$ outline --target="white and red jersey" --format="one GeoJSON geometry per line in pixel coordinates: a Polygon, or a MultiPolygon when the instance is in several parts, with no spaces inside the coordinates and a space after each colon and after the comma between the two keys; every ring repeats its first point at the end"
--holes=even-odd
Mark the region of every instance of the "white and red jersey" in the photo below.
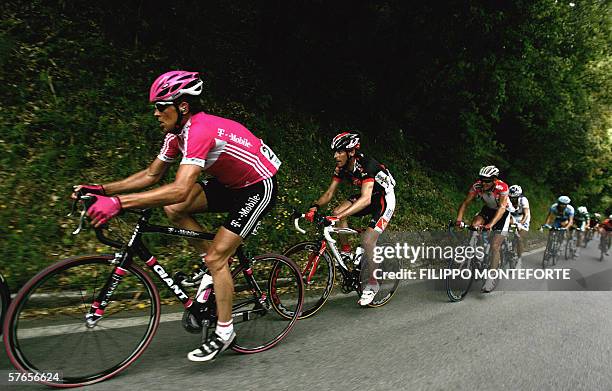
{"type": "Polygon", "coordinates": [[[182,154],[181,164],[190,164],[199,166],[228,188],[242,188],[272,177],[276,174],[281,163],[272,150],[246,128],[238,122],[200,112],[191,117],[182,128],[179,134],[168,133],[165,138],[164,143],[158,156],[160,160],[167,162],[174,162],[182,154]]]}
{"type": "Polygon", "coordinates": [[[508,206],[506,205],[500,205],[500,200],[502,196],[508,196],[509,192],[509,188],[506,183],[498,179],[496,179],[491,189],[487,191],[483,190],[483,185],[481,180],[477,180],[470,188],[469,193],[483,200],[488,208],[493,209],[499,209],[500,206],[508,206]]]}

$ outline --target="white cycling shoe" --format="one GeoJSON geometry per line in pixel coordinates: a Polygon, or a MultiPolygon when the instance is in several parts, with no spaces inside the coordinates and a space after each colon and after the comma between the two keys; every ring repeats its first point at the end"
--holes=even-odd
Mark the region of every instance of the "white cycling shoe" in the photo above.
{"type": "Polygon", "coordinates": [[[229,348],[234,342],[236,335],[233,331],[228,340],[225,340],[215,333],[210,340],[205,342],[198,348],[188,353],[188,358],[190,361],[201,362],[209,361],[215,359],[217,355],[229,348]]]}
{"type": "Polygon", "coordinates": [[[370,304],[374,299],[380,288],[379,285],[371,286],[373,285],[367,285],[365,289],[363,291],[358,303],[361,306],[366,306],[370,304]]]}

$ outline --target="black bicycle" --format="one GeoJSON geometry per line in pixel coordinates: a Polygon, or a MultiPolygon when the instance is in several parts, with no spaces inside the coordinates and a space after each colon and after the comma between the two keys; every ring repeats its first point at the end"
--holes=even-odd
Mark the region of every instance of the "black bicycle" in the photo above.
{"type": "Polygon", "coordinates": [[[455,222],[451,221],[448,226],[448,231],[450,236],[455,243],[459,244],[464,248],[473,250],[469,256],[464,254],[460,257],[452,258],[448,260],[448,265],[449,273],[445,280],[445,284],[447,295],[451,302],[457,302],[463,300],[468,293],[476,277],[476,271],[482,272],[490,268],[490,233],[479,228],[465,225],[458,229],[463,231],[456,232],[455,222]],[[469,235],[461,237],[457,233],[465,232],[466,229],[469,235]]]}
{"type": "MultiPolygon", "coordinates": [[[[11,301],[9,288],[4,276],[0,273],[0,326],[4,324],[5,315],[11,301]]],[[[1,335],[2,330],[0,330],[1,335]]]]}
{"type": "Polygon", "coordinates": [[[566,260],[570,260],[576,258],[577,244],[578,237],[581,233],[581,231],[575,228],[573,228],[566,232],[565,250],[564,254],[566,260]]]}
{"type": "Polygon", "coordinates": [[[550,230],[545,250],[543,255],[542,262],[542,268],[546,268],[548,266],[552,266],[556,265],[557,260],[560,255],[561,249],[563,242],[566,229],[548,226],[545,225],[541,228],[547,228],[550,230]]]}
{"type": "Polygon", "coordinates": [[[501,246],[500,255],[500,269],[506,269],[504,268],[512,269],[516,268],[518,261],[518,242],[520,239],[520,234],[517,228],[517,224],[511,224],[509,227],[507,236],[501,246]]]}
{"type": "MultiPolygon", "coordinates": [[[[110,378],[124,370],[143,353],[153,338],[161,319],[161,299],[158,289],[149,275],[133,261],[134,256],[140,258],[160,281],[183,305],[168,314],[164,314],[165,320],[181,320],[186,331],[200,333],[205,341],[216,325],[217,317],[214,291],[205,303],[195,301],[185,287],[198,287],[198,276],[188,277],[182,273],[171,275],[150,252],[142,241],[143,234],[152,233],[209,240],[214,239],[212,234],[150,224],[151,210],[131,211],[139,216],[129,241],[125,244],[106,237],[104,229],[95,229],[98,240],[107,245],[120,249],[117,253],[88,255],[66,259],[49,266],[34,277],[19,291],[9,308],[4,326],[4,342],[10,361],[19,371],[40,374],[56,371],[63,373],[63,380],[41,382],[48,385],[63,387],[90,385],[110,378]]],[[[293,261],[281,255],[269,254],[248,258],[239,246],[231,269],[235,291],[232,315],[237,336],[232,350],[242,353],[256,353],[272,348],[286,336],[299,318],[303,301],[303,284],[299,270],[293,261]]],[[[81,230],[86,209],[84,205],[79,226],[75,233],[81,230]]],[[[92,196],[83,196],[87,203],[93,203],[92,196]]],[[[198,273],[200,280],[204,273],[198,273]]]]}

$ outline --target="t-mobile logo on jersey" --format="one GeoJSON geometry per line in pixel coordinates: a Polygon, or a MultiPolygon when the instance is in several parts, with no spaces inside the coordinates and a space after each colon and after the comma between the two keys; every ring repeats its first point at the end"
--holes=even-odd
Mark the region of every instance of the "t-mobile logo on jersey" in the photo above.
{"type": "Polygon", "coordinates": [[[238,136],[233,133],[226,135],[226,131],[222,128],[218,128],[218,136],[219,138],[223,138],[227,137],[228,138],[232,141],[236,143],[244,146],[248,148],[252,147],[252,143],[247,140],[246,138],[238,136]]]}
{"type": "Polygon", "coordinates": [[[245,205],[239,212],[239,213],[242,219],[243,218],[248,215],[257,204],[260,200],[261,198],[259,194],[255,194],[257,195],[251,196],[249,197],[245,205]]]}

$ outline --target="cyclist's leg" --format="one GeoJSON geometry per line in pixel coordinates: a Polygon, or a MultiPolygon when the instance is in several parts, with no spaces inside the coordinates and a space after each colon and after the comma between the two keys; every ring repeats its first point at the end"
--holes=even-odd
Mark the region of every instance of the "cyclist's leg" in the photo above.
{"type": "Polygon", "coordinates": [[[385,193],[373,195],[371,205],[378,205],[371,211],[372,217],[367,229],[363,233],[361,237],[361,244],[364,250],[362,261],[362,272],[361,276],[362,282],[362,286],[365,282],[359,304],[366,305],[371,303],[379,289],[379,284],[374,275],[374,271],[378,268],[382,268],[384,271],[386,265],[382,265],[374,263],[374,252],[378,239],[388,224],[393,214],[395,207],[395,197],[393,191],[385,193]]]}
{"type": "MultiPolygon", "coordinates": [[[[188,358],[192,361],[207,361],[213,359],[220,353],[228,348],[235,338],[232,321],[232,303],[234,287],[228,263],[229,258],[248,235],[257,229],[259,222],[275,203],[277,192],[276,178],[272,177],[240,189],[226,189],[225,193],[227,197],[223,202],[228,210],[228,215],[223,225],[218,231],[210,246],[204,260],[212,275],[217,307],[218,319],[214,336],[199,347],[188,354],[188,358]]],[[[214,205],[218,202],[209,198],[209,210],[221,209],[214,205]]]]}
{"type": "Polygon", "coordinates": [[[500,233],[495,233],[491,242],[491,256],[490,269],[496,269],[499,267],[500,257],[500,252],[501,246],[506,237],[500,233]]]}
{"type": "MultiPolygon", "coordinates": [[[[171,222],[175,227],[197,231],[203,231],[201,225],[193,218],[192,214],[203,212],[208,210],[208,200],[203,189],[207,186],[206,181],[202,182],[198,182],[193,188],[185,201],[177,204],[167,205],[163,207],[164,211],[171,222]]],[[[207,252],[207,242],[193,238],[187,238],[188,242],[201,254],[207,252]]]]}
{"type": "Polygon", "coordinates": [[[234,254],[239,245],[242,243],[242,238],[224,227],[220,227],[214,239],[210,245],[204,260],[212,276],[217,306],[219,322],[227,322],[231,320],[231,310],[233,291],[233,282],[228,263],[229,257],[234,254]]]}
{"type": "MultiPolygon", "coordinates": [[[[229,190],[230,196],[225,202],[232,202],[228,207],[228,215],[223,225],[218,231],[208,249],[205,261],[212,275],[217,303],[219,321],[226,322],[231,321],[231,309],[233,290],[233,283],[228,264],[229,257],[234,254],[237,248],[247,236],[256,230],[260,221],[274,205],[276,200],[277,187],[276,178],[272,177],[244,188],[229,190]]],[[[211,202],[210,209],[219,209],[211,202]]]]}
{"type": "MultiPolygon", "coordinates": [[[[333,211],[333,215],[337,215],[351,206],[356,199],[354,195],[347,200],[342,201],[339,205],[335,207],[333,211]]],[[[341,251],[344,251],[350,248],[347,234],[339,234],[338,238],[341,246],[341,251]]],[[[336,226],[342,228],[348,228],[348,217],[345,217],[338,222],[337,222],[336,226]]]]}

